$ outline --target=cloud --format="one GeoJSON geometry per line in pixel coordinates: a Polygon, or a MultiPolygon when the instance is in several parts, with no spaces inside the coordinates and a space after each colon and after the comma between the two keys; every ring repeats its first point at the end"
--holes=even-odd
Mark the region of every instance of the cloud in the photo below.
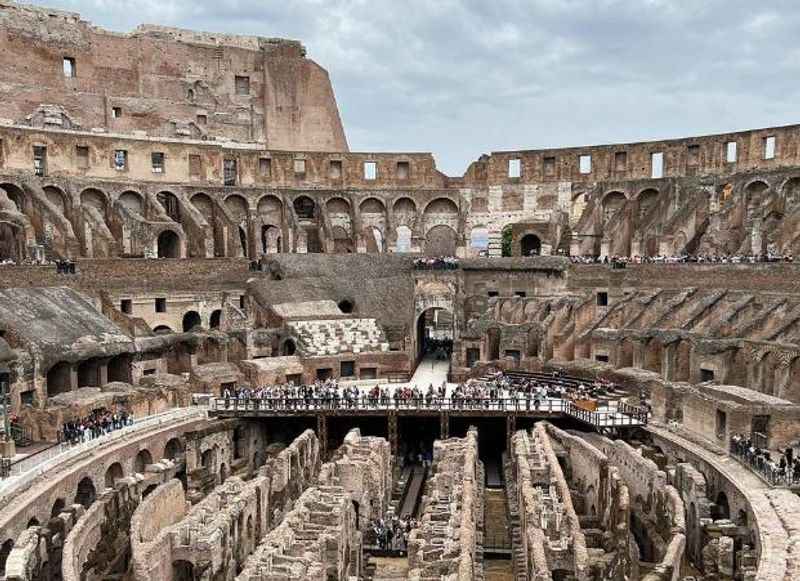
{"type": "Polygon", "coordinates": [[[433,151],[441,170],[458,176],[482,153],[494,150],[580,145],[676,137],[797,122],[798,62],[794,32],[800,23],[800,5],[790,0],[774,0],[768,8],[746,0],[491,0],[299,0],[165,1],[145,0],[52,0],[50,6],[77,11],[93,23],[124,32],[143,22],[223,32],[295,38],[305,42],[309,55],[331,74],[351,148],[368,151],[433,151]]]}

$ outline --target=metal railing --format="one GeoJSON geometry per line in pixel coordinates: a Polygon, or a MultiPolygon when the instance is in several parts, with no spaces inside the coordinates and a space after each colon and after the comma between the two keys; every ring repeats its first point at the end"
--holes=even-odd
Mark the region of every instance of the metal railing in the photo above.
{"type": "Polygon", "coordinates": [[[455,412],[472,411],[522,413],[565,414],[598,428],[607,427],[647,425],[648,416],[647,410],[618,401],[609,401],[606,406],[594,411],[583,409],[570,400],[557,398],[538,400],[521,397],[476,398],[464,397],[402,398],[361,396],[356,398],[331,397],[327,398],[212,398],[209,403],[211,412],[261,412],[279,414],[298,414],[331,411],[348,412],[412,411],[423,412],[455,412]]]}
{"type": "Polygon", "coordinates": [[[38,477],[58,467],[58,465],[71,460],[90,450],[125,439],[132,434],[145,430],[187,420],[196,416],[198,419],[206,415],[208,410],[204,407],[193,407],[189,408],[177,408],[135,420],[132,424],[99,437],[75,444],[65,443],[57,444],[46,449],[39,453],[31,455],[9,465],[8,476],[0,481],[0,502],[25,487],[38,477]]]}
{"type": "Polygon", "coordinates": [[[732,438],[730,442],[729,449],[732,456],[772,486],[800,487],[800,472],[795,475],[794,466],[786,464],[782,470],[780,466],[780,458],[775,460],[769,450],[760,447],[755,443],[760,441],[756,432],[753,438],[743,436],[738,442],[732,438]],[[748,440],[751,445],[746,445],[748,440]]]}

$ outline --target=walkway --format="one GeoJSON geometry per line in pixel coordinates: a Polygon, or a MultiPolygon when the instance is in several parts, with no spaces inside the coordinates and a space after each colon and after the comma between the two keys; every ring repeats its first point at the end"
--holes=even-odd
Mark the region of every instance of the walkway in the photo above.
{"type": "Polygon", "coordinates": [[[450,366],[449,360],[439,360],[432,354],[426,354],[420,362],[411,379],[407,385],[412,386],[416,386],[424,391],[432,384],[436,388],[447,382],[450,366]]]}
{"type": "Polygon", "coordinates": [[[757,581],[793,581],[800,578],[800,499],[787,489],[773,489],[764,481],[730,455],[716,453],[677,434],[663,428],[650,425],[646,428],[653,435],[676,445],[710,465],[733,484],[747,500],[753,512],[760,541],[760,555],[758,565],[757,581]]]}

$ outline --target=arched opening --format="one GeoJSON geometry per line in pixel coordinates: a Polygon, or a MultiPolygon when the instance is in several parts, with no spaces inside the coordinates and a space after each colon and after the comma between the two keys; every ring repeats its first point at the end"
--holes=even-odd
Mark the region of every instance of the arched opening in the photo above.
{"type": "Polygon", "coordinates": [[[339,302],[337,306],[342,313],[349,314],[353,313],[354,307],[353,302],[347,299],[344,299],[339,302]]]}
{"type": "Polygon", "coordinates": [[[192,330],[197,327],[201,327],[201,318],[199,314],[195,311],[189,311],[183,316],[182,323],[182,328],[183,332],[187,332],[192,330]]]}
{"type": "Polygon", "coordinates": [[[75,503],[81,505],[87,509],[96,501],[96,489],[91,479],[87,476],[82,479],[78,484],[75,499],[75,503]]]}
{"type": "Polygon", "coordinates": [[[173,333],[173,331],[169,326],[163,325],[158,325],[152,330],[156,334],[166,334],[173,333]]]}
{"type": "Polygon", "coordinates": [[[77,370],[79,388],[86,387],[101,387],[101,361],[97,358],[90,358],[79,363],[77,370]]]}
{"type": "Polygon", "coordinates": [[[281,230],[275,226],[269,225],[264,225],[261,230],[262,244],[262,252],[265,254],[276,254],[281,252],[281,230]]]}
{"type": "Polygon", "coordinates": [[[12,550],[14,545],[14,541],[8,538],[0,547],[0,578],[5,578],[7,560],[12,550]]]}
{"type": "Polygon", "coordinates": [[[148,449],[144,449],[139,451],[134,461],[134,473],[144,474],[147,466],[153,464],[153,459],[151,454],[148,449]]]}
{"type": "Polygon", "coordinates": [[[791,212],[800,205],[800,177],[793,177],[786,182],[783,187],[784,208],[786,214],[791,212]]]}
{"type": "Polygon", "coordinates": [[[225,463],[221,463],[219,473],[219,479],[220,483],[224,483],[227,479],[228,475],[228,469],[226,464],[225,463]]]}
{"type": "Polygon", "coordinates": [[[157,241],[157,254],[158,258],[180,258],[180,238],[176,233],[170,230],[164,230],[159,235],[157,241]]]}
{"type": "Polygon", "coordinates": [[[221,323],[222,309],[218,309],[211,312],[210,318],[209,325],[211,329],[218,329],[221,323]]]}
{"type": "Polygon", "coordinates": [[[105,473],[104,482],[106,488],[114,488],[116,482],[124,477],[124,473],[122,465],[118,462],[115,462],[108,467],[105,473]]]}
{"type": "Polygon", "coordinates": [[[182,560],[172,562],[172,581],[195,581],[196,577],[195,576],[194,565],[190,562],[182,560]]]}
{"type": "Polygon", "coordinates": [[[166,444],[164,450],[164,457],[173,461],[178,460],[183,458],[184,450],[182,442],[179,438],[171,438],[166,444]]]}
{"type": "Polygon", "coordinates": [[[296,345],[294,339],[288,339],[282,344],[281,354],[284,356],[293,356],[296,352],[296,345]]]}
{"type": "Polygon", "coordinates": [[[541,242],[538,236],[531,234],[527,234],[520,240],[521,256],[539,256],[541,253],[541,242]]]}
{"type": "Polygon", "coordinates": [[[747,208],[747,218],[750,219],[759,217],[761,204],[765,201],[766,194],[769,189],[769,185],[765,182],[757,180],[747,185],[745,190],[746,194],[747,208]]]}
{"type": "Polygon", "coordinates": [[[528,332],[528,347],[527,352],[528,356],[533,357],[539,356],[540,350],[540,334],[539,330],[534,328],[528,332]]]}
{"type": "Polygon", "coordinates": [[[426,310],[420,315],[417,321],[417,340],[418,360],[425,356],[438,360],[449,360],[454,337],[454,317],[449,309],[434,307],[426,310]]]}
{"type": "Polygon", "coordinates": [[[444,225],[433,226],[427,233],[424,248],[424,254],[428,256],[455,256],[457,244],[457,233],[451,227],[444,225]]]}
{"type": "Polygon", "coordinates": [[[40,526],[40,523],[38,519],[34,517],[33,517],[29,519],[26,529],[27,528],[36,527],[40,526]]]}
{"type": "Polygon", "coordinates": [[[72,387],[71,376],[71,364],[64,362],[59,362],[52,366],[47,373],[47,395],[50,397],[71,391],[72,387]]]}
{"type": "Polygon", "coordinates": [[[603,222],[605,226],[614,216],[625,204],[627,200],[623,192],[613,191],[606,194],[603,200],[603,222]]]}
{"type": "Polygon", "coordinates": [[[724,491],[720,491],[717,496],[714,507],[714,512],[713,516],[714,520],[726,519],[730,519],[730,509],[729,502],[727,496],[724,491]]]}
{"type": "Polygon", "coordinates": [[[181,219],[180,207],[178,198],[173,193],[166,191],[162,191],[157,194],[157,199],[160,204],[169,218],[175,222],[180,223],[181,219]]]}
{"type": "Polygon", "coordinates": [[[501,334],[499,328],[493,327],[488,330],[486,334],[486,344],[487,360],[496,360],[500,358],[500,344],[501,334]]]}
{"type": "Polygon", "coordinates": [[[23,248],[23,244],[21,239],[22,229],[16,225],[9,222],[4,222],[0,221],[0,262],[8,260],[19,262],[24,258],[23,248]]]}
{"type": "Polygon", "coordinates": [[[658,201],[658,196],[659,194],[657,190],[652,188],[648,188],[639,193],[637,198],[638,212],[638,219],[641,226],[646,219],[647,219],[658,201]]]}
{"type": "Polygon", "coordinates": [[[142,217],[144,216],[144,202],[142,196],[136,192],[132,191],[125,191],[118,199],[118,205],[132,214],[142,217]]]}
{"type": "Polygon", "coordinates": [[[54,503],[51,509],[51,515],[50,513],[51,518],[55,518],[65,510],[65,500],[62,498],[58,498],[54,503]]]}
{"type": "Polygon", "coordinates": [[[395,252],[400,253],[407,253],[411,251],[412,235],[412,231],[408,226],[402,225],[397,227],[396,232],[396,239],[395,252]]]}
{"type": "Polygon", "coordinates": [[[298,218],[301,220],[313,220],[315,216],[316,206],[315,202],[309,196],[300,196],[294,200],[293,205],[298,218]]]}

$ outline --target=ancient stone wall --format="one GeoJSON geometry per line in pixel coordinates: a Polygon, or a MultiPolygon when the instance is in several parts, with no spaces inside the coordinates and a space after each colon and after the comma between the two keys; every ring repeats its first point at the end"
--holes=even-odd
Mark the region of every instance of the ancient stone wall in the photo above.
{"type": "Polygon", "coordinates": [[[629,491],[631,512],[634,524],[642,529],[637,541],[651,549],[652,553],[647,555],[639,554],[640,561],[653,561],[657,566],[644,577],[647,581],[669,581],[677,578],[680,572],[686,544],[685,506],[678,491],[668,481],[667,475],[651,460],[622,440],[613,440],[594,434],[584,434],[583,438],[605,455],[623,478],[629,491]]]}
{"type": "Polygon", "coordinates": [[[445,579],[449,581],[467,581],[480,576],[482,564],[479,560],[482,544],[483,494],[483,466],[478,456],[477,430],[471,427],[465,438],[455,438],[434,441],[434,448],[432,469],[421,504],[419,526],[412,530],[408,542],[409,568],[409,579],[422,581],[445,579]]]}
{"type": "Polygon", "coordinates": [[[373,520],[384,514],[388,506],[391,490],[392,460],[388,441],[382,438],[362,437],[357,428],[347,434],[343,443],[331,461],[322,465],[316,482],[302,494],[283,517],[272,519],[274,528],[266,534],[236,579],[240,581],[290,581],[294,579],[343,579],[362,575],[362,548],[363,534],[373,520]]]}
{"type": "Polygon", "coordinates": [[[73,13],[3,2],[0,6],[4,52],[0,82],[7,116],[17,123],[71,129],[98,129],[113,133],[140,133],[154,136],[205,139],[213,138],[265,142],[278,149],[346,151],[347,145],[327,72],[305,57],[305,48],[297,41],[204,33],[154,26],[141,26],[129,34],[114,33],[94,27],[73,13]],[[41,48],[33,55],[29,49],[32,43],[41,48]],[[19,67],[23,54],[30,66],[19,67]]]}

